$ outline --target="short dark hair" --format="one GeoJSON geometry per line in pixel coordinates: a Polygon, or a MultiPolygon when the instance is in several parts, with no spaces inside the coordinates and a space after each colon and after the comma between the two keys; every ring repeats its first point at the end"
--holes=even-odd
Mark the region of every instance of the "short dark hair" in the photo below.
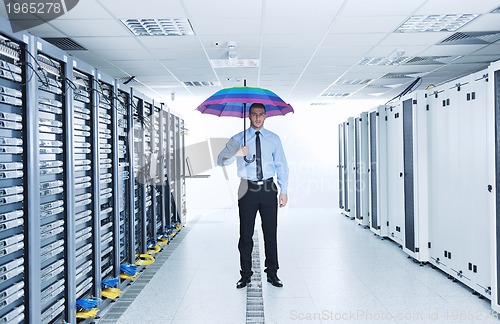
{"type": "Polygon", "coordinates": [[[250,106],[249,110],[249,114],[251,112],[252,108],[259,108],[264,109],[265,113],[266,111],[266,109],[264,104],[260,103],[254,103],[250,106]]]}

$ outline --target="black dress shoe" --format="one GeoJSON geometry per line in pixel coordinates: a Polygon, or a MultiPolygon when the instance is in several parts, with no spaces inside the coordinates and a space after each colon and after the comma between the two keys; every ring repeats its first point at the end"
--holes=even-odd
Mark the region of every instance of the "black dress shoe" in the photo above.
{"type": "Polygon", "coordinates": [[[273,286],[278,287],[283,287],[283,283],[282,282],[277,276],[278,275],[271,275],[267,277],[267,282],[271,283],[273,286]]]}
{"type": "Polygon", "coordinates": [[[239,289],[244,287],[248,285],[247,284],[251,282],[251,277],[241,277],[241,278],[237,283],[236,288],[239,289]]]}

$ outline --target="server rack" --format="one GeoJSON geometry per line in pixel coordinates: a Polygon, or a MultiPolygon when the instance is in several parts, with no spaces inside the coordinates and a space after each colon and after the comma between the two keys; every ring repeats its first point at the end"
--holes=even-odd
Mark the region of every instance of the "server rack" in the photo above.
{"type": "Polygon", "coordinates": [[[122,90],[122,86],[116,83],[117,95],[116,101],[117,121],[118,157],[118,175],[119,217],[119,264],[130,264],[135,262],[135,230],[133,214],[134,192],[133,162],[132,157],[134,146],[134,141],[132,128],[133,126],[133,121],[130,98],[130,91],[122,90]]]}
{"type": "Polygon", "coordinates": [[[27,39],[23,39],[23,35],[3,34],[0,37],[0,164],[2,170],[0,184],[0,240],[1,244],[0,271],[0,321],[11,323],[20,323],[30,319],[25,314],[25,305],[32,305],[37,302],[29,294],[26,283],[32,282],[39,285],[39,278],[35,278],[37,265],[39,266],[39,259],[36,255],[40,243],[35,241],[28,234],[39,231],[39,222],[29,223],[29,215],[27,211],[34,205],[34,201],[28,201],[27,197],[31,192],[29,183],[37,179],[30,177],[28,172],[33,170],[33,162],[26,153],[34,143],[30,142],[30,134],[32,130],[28,125],[33,120],[33,116],[29,109],[29,103],[26,97],[28,93],[32,93],[32,89],[27,86],[27,68],[21,63],[32,59],[25,56],[27,44],[27,39]],[[33,242],[35,246],[29,246],[33,242]]]}
{"type": "Polygon", "coordinates": [[[143,99],[141,95],[132,90],[131,93],[133,112],[133,141],[134,145],[133,154],[134,193],[134,240],[135,244],[134,253],[134,258],[138,255],[146,252],[147,247],[146,234],[145,213],[146,215],[146,175],[144,170],[146,161],[144,151],[145,134],[146,122],[144,116],[143,103],[143,99]]]}
{"type": "Polygon", "coordinates": [[[161,224],[162,224],[161,228],[162,238],[169,240],[168,239],[167,232],[171,221],[170,212],[171,198],[169,186],[168,166],[169,164],[169,153],[168,112],[166,106],[161,103],[159,112],[160,116],[160,123],[159,127],[160,139],[160,143],[159,147],[160,151],[159,159],[160,179],[159,187],[161,200],[160,198],[161,224]]]}
{"type": "Polygon", "coordinates": [[[75,275],[76,299],[87,298],[100,295],[100,270],[101,264],[100,260],[94,257],[100,253],[100,239],[101,235],[100,228],[99,181],[99,162],[98,139],[94,132],[98,125],[98,115],[96,109],[98,99],[95,92],[96,72],[94,68],[76,58],[72,58],[71,63],[72,68],[68,79],[71,80],[72,100],[71,108],[73,113],[73,121],[70,126],[73,130],[72,142],[74,147],[72,163],[74,167],[74,201],[75,250],[74,255],[76,271],[75,275]]]}
{"type": "Polygon", "coordinates": [[[379,106],[373,111],[369,112],[368,132],[369,134],[368,140],[369,172],[369,183],[368,181],[369,193],[370,227],[371,231],[385,238],[388,234],[388,220],[387,215],[388,211],[387,172],[387,133],[386,106],[379,106]]]}
{"type": "MultiPolygon", "coordinates": [[[[98,72],[95,84],[96,90],[96,113],[98,117],[97,134],[98,139],[96,147],[98,150],[98,158],[99,178],[98,189],[99,205],[99,251],[97,260],[100,264],[98,276],[98,286],[101,287],[101,281],[116,278],[120,275],[120,224],[119,181],[118,126],[117,120],[118,116],[117,99],[115,84],[115,80],[108,76],[98,72]]],[[[101,296],[100,290],[96,296],[101,296]]],[[[106,307],[105,302],[100,307],[106,307]]]]}
{"type": "MultiPolygon", "coordinates": [[[[161,147],[161,137],[162,135],[160,131],[161,117],[161,106],[157,103],[155,101],[152,107],[153,111],[152,117],[151,138],[152,151],[151,162],[152,164],[151,169],[152,181],[151,185],[152,191],[152,213],[151,234],[150,239],[153,246],[157,245],[157,241],[162,237],[162,232],[163,225],[162,221],[161,184],[161,170],[162,172],[161,163],[162,156],[161,147]]],[[[158,249],[153,249],[155,253],[158,249]]]]}
{"type": "Polygon", "coordinates": [[[345,170],[346,168],[345,178],[346,180],[344,189],[346,193],[345,200],[345,207],[343,211],[344,215],[345,215],[353,220],[356,214],[355,191],[355,131],[354,127],[355,123],[354,117],[350,117],[345,125],[345,145],[344,149],[345,155],[345,170]]]}
{"type": "Polygon", "coordinates": [[[370,216],[368,205],[369,195],[368,188],[368,112],[362,112],[359,117],[355,119],[355,163],[356,181],[355,185],[356,195],[356,223],[365,227],[369,227],[370,216]]]}
{"type": "Polygon", "coordinates": [[[488,174],[490,181],[487,188],[490,192],[490,205],[489,214],[492,215],[491,220],[491,253],[492,259],[491,268],[492,272],[491,279],[491,307],[496,313],[500,312],[500,216],[500,146],[499,144],[500,138],[500,60],[490,65],[488,72],[489,79],[488,92],[488,142],[487,142],[489,150],[488,159],[488,174]]]}
{"type": "Polygon", "coordinates": [[[486,71],[481,71],[447,83],[427,93],[429,108],[429,138],[433,138],[429,151],[429,233],[430,259],[433,265],[444,271],[482,295],[489,298],[491,292],[490,229],[492,215],[488,213],[488,203],[491,198],[489,189],[493,190],[487,169],[487,146],[488,138],[487,127],[488,123],[487,104],[488,75],[486,71]]]}
{"type": "Polygon", "coordinates": [[[38,130],[36,135],[37,146],[34,152],[38,153],[40,172],[39,184],[40,210],[40,229],[38,233],[41,242],[40,257],[41,275],[49,274],[47,278],[41,280],[40,305],[42,314],[33,314],[34,317],[38,316],[40,323],[50,323],[64,319],[75,321],[76,307],[76,299],[82,296],[92,295],[93,279],[90,277],[76,287],[76,257],[84,258],[92,252],[92,243],[88,243],[76,250],[77,238],[73,219],[75,202],[86,202],[90,195],[86,194],[75,197],[73,154],[73,128],[68,126],[73,123],[74,113],[72,105],[71,88],[62,83],[73,67],[68,64],[68,57],[65,53],[37,38],[35,58],[40,73],[36,81],[38,108],[35,124],[38,130]],[[60,109],[46,109],[40,103],[51,102],[60,109]]]}
{"type": "Polygon", "coordinates": [[[403,115],[402,103],[400,102],[387,108],[387,139],[388,163],[387,167],[388,173],[388,209],[389,237],[402,246],[404,243],[404,177],[403,142],[402,138],[403,132],[403,122],[402,113],[403,115]]]}

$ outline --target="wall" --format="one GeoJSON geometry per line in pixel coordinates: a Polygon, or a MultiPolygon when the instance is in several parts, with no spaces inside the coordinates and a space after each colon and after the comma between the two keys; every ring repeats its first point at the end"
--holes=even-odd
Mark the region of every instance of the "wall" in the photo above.
{"type": "MultiPolygon", "coordinates": [[[[379,101],[342,101],[334,105],[325,106],[293,105],[296,113],[266,119],[265,127],[281,136],[290,169],[289,194],[289,207],[311,208],[315,207],[338,208],[338,130],[337,125],[352,116],[383,103],[379,101]]],[[[237,206],[236,193],[239,181],[236,175],[236,168],[234,164],[226,168],[229,180],[226,180],[223,168],[217,166],[202,173],[211,177],[203,179],[187,179],[187,196],[188,214],[190,209],[207,208],[229,208],[237,206]]],[[[205,115],[195,110],[198,103],[176,103],[170,105],[182,114],[189,130],[186,140],[186,146],[205,141],[210,138],[227,138],[243,130],[243,119],[205,115]]],[[[216,156],[220,152],[211,152],[216,156]]],[[[247,128],[249,123],[247,119],[247,128]]]]}

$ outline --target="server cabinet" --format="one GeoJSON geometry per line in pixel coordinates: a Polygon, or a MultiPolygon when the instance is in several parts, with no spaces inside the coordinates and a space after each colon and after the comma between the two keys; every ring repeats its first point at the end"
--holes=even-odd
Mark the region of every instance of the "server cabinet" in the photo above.
{"type": "Polygon", "coordinates": [[[343,211],[344,214],[352,219],[356,216],[355,189],[355,175],[355,131],[354,127],[355,123],[354,117],[350,117],[345,125],[345,145],[344,149],[345,155],[345,185],[344,189],[346,193],[345,198],[345,207],[343,211]]]}
{"type": "Polygon", "coordinates": [[[344,123],[338,125],[338,149],[339,147],[338,156],[338,166],[337,164],[338,172],[338,184],[339,188],[338,195],[339,195],[338,200],[339,205],[338,205],[341,210],[344,209],[344,155],[343,157],[344,151],[344,146],[343,148],[344,140],[343,136],[344,134],[344,123]]]}
{"type": "Polygon", "coordinates": [[[356,210],[356,222],[360,225],[367,227],[369,226],[369,216],[368,199],[369,201],[368,193],[368,113],[362,112],[359,117],[355,119],[355,174],[356,180],[355,184],[356,210]]]}
{"type": "MultiPolygon", "coordinates": [[[[34,280],[34,287],[39,286],[39,278],[35,278],[39,273],[36,269],[39,265],[36,248],[40,246],[39,237],[30,237],[29,233],[39,232],[39,222],[29,223],[29,217],[37,217],[26,212],[34,206],[34,201],[28,202],[29,184],[33,185],[34,180],[27,171],[33,171],[33,165],[29,168],[28,163],[30,158],[26,153],[34,143],[30,142],[30,135],[31,131],[29,121],[33,121],[26,96],[32,90],[27,87],[27,73],[31,73],[23,63],[26,59],[27,40],[19,39],[14,35],[1,34],[0,39],[0,168],[0,240],[1,244],[0,259],[0,321],[6,323],[23,323],[31,318],[28,313],[25,317],[26,306],[36,303],[33,296],[25,296],[25,292],[30,293],[26,284],[34,280]],[[35,247],[29,245],[33,241],[35,247]]],[[[39,305],[34,305],[35,309],[39,309],[39,305]]]]}
{"type": "Polygon", "coordinates": [[[116,88],[117,93],[116,97],[117,129],[117,133],[118,147],[117,145],[118,161],[117,192],[118,200],[119,248],[119,257],[118,264],[129,264],[134,262],[135,258],[132,248],[132,234],[134,230],[133,225],[131,206],[133,202],[133,196],[131,196],[133,189],[133,184],[131,180],[131,156],[128,137],[130,132],[132,123],[130,111],[130,94],[120,88],[122,86],[117,83],[116,88]]]}
{"type": "Polygon", "coordinates": [[[425,96],[422,92],[416,92],[403,98],[387,111],[388,165],[388,196],[389,236],[402,246],[403,250],[418,261],[428,262],[428,223],[427,170],[427,122],[425,96]]]}
{"type": "Polygon", "coordinates": [[[370,227],[371,231],[385,238],[388,234],[388,214],[387,163],[387,126],[385,106],[379,106],[373,111],[369,112],[368,129],[369,136],[368,136],[369,178],[368,182],[369,194],[370,227]]]}
{"type": "Polygon", "coordinates": [[[488,112],[488,169],[488,175],[490,180],[488,187],[490,193],[489,213],[492,215],[491,220],[491,249],[491,267],[492,271],[491,276],[491,308],[498,313],[500,310],[500,232],[500,147],[499,143],[500,139],[500,62],[496,62],[491,64],[488,70],[488,76],[489,80],[487,100],[488,112]]]}
{"type": "Polygon", "coordinates": [[[430,146],[428,158],[429,164],[429,232],[430,260],[434,265],[489,299],[491,283],[489,226],[491,216],[488,212],[488,202],[491,195],[488,190],[489,179],[487,169],[487,116],[486,93],[488,84],[486,72],[482,71],[447,83],[427,93],[429,108],[429,129],[428,133],[430,146]]]}
{"type": "MultiPolygon", "coordinates": [[[[75,283],[77,288],[76,299],[100,296],[101,260],[94,257],[100,253],[100,239],[101,235],[100,226],[99,181],[99,165],[98,138],[94,131],[98,125],[98,115],[96,107],[98,98],[94,90],[96,79],[96,72],[94,68],[72,57],[71,64],[72,68],[70,78],[72,85],[71,89],[73,93],[71,108],[73,112],[72,124],[68,125],[73,129],[72,139],[74,148],[72,162],[74,166],[74,197],[75,255],[76,278],[75,283]]],[[[40,102],[39,107],[44,107],[40,102]]]]}
{"type": "Polygon", "coordinates": [[[134,252],[134,259],[138,255],[146,252],[147,247],[146,234],[146,175],[145,166],[147,160],[145,156],[145,130],[149,125],[148,121],[144,118],[144,102],[142,95],[131,90],[131,102],[133,109],[133,141],[134,145],[133,152],[134,195],[134,243],[135,247],[134,252]]]}
{"type": "Polygon", "coordinates": [[[387,108],[387,145],[388,195],[388,229],[389,237],[402,246],[404,243],[404,167],[403,152],[403,120],[402,116],[403,112],[402,102],[396,104],[387,108]]]}
{"type": "Polygon", "coordinates": [[[171,220],[170,212],[171,198],[169,182],[169,156],[170,152],[169,147],[169,119],[167,107],[161,103],[160,106],[160,138],[160,174],[161,208],[162,230],[163,235],[166,236],[171,220]]]}
{"type": "MultiPolygon", "coordinates": [[[[117,119],[118,115],[117,108],[115,81],[108,76],[98,72],[96,83],[96,102],[98,121],[97,133],[98,141],[95,147],[98,149],[99,187],[98,195],[99,199],[99,245],[100,247],[97,262],[100,262],[100,269],[98,286],[101,287],[101,281],[118,277],[120,273],[120,233],[120,225],[119,188],[118,170],[119,170],[118,148],[117,119]]],[[[100,291],[97,296],[101,296],[100,291]]]]}
{"type": "Polygon", "coordinates": [[[74,115],[70,88],[61,82],[71,72],[72,66],[68,66],[68,55],[37,38],[35,55],[39,71],[39,76],[36,81],[37,87],[38,114],[36,125],[38,130],[36,137],[38,145],[34,154],[38,153],[40,173],[39,184],[40,208],[40,226],[39,235],[41,248],[40,252],[41,286],[40,298],[41,314],[33,314],[42,323],[50,323],[61,320],[75,321],[76,307],[76,299],[93,293],[93,277],[88,277],[76,287],[76,258],[85,258],[92,253],[92,243],[88,242],[76,249],[77,239],[83,239],[87,234],[76,236],[74,219],[75,203],[86,205],[92,194],[75,195],[75,188],[73,157],[73,137],[74,131],[72,126],[74,115]],[[47,109],[39,103],[44,103],[58,109],[47,109]]]}
{"type": "Polygon", "coordinates": [[[151,161],[154,166],[152,166],[152,194],[153,223],[151,237],[151,243],[156,245],[157,240],[162,237],[163,228],[162,211],[162,193],[161,189],[162,185],[162,162],[161,141],[162,135],[160,129],[162,114],[162,108],[160,104],[155,102],[153,106],[154,114],[153,112],[152,118],[153,122],[151,131],[152,143],[152,152],[151,161]]]}

